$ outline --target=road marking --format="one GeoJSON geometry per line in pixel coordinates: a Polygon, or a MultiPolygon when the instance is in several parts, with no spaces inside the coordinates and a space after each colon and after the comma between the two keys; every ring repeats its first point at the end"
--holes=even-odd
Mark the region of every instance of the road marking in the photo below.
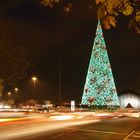
{"type": "Polygon", "coordinates": [[[134,135],[131,137],[140,138],[140,136],[136,135],[134,135]]]}
{"type": "Polygon", "coordinates": [[[135,133],[135,130],[134,130],[126,136],[123,140],[128,140],[129,137],[135,133]]]}
{"type": "Polygon", "coordinates": [[[75,129],[77,130],[90,132],[99,133],[104,133],[115,134],[126,135],[126,133],[115,132],[107,131],[97,130],[93,130],[81,129],[75,129]]]}
{"type": "Polygon", "coordinates": [[[55,139],[59,137],[61,137],[67,134],[71,133],[75,131],[75,129],[70,130],[72,131],[65,132],[55,136],[49,138],[51,139],[55,139]]]}

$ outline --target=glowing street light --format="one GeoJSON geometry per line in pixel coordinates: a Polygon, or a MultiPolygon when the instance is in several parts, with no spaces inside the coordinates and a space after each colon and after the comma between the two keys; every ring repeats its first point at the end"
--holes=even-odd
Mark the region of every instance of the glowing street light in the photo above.
{"type": "Polygon", "coordinates": [[[8,92],[9,99],[10,99],[11,93],[12,92],[8,92]]]}
{"type": "Polygon", "coordinates": [[[36,85],[37,77],[33,76],[32,79],[34,87],[33,96],[35,96],[35,89],[36,85]]]}
{"type": "Polygon", "coordinates": [[[34,82],[34,88],[37,80],[37,77],[33,76],[32,78],[33,84],[34,82]]]}
{"type": "Polygon", "coordinates": [[[16,86],[15,91],[16,94],[18,92],[18,88],[16,86]]]}

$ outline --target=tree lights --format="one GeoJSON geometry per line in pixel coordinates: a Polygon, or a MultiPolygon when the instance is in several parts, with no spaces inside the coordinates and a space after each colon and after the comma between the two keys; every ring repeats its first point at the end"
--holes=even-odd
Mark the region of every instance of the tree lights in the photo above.
{"type": "Polygon", "coordinates": [[[111,67],[108,56],[105,43],[101,26],[100,21],[98,21],[97,29],[92,52],[90,60],[89,65],[87,76],[82,98],[82,102],[80,102],[84,105],[104,106],[119,106],[119,103],[116,89],[114,81],[113,76],[111,69],[111,67]]]}

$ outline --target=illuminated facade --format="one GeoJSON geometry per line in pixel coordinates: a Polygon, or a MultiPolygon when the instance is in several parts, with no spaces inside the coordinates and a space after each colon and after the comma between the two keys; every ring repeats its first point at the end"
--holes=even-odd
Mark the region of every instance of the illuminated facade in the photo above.
{"type": "Polygon", "coordinates": [[[97,30],[96,29],[96,34],[90,60],[89,65],[88,71],[85,84],[83,93],[82,100],[81,104],[84,105],[104,106],[119,106],[119,102],[115,85],[112,72],[111,69],[111,67],[108,56],[105,43],[101,26],[100,21],[98,21],[97,30]]]}

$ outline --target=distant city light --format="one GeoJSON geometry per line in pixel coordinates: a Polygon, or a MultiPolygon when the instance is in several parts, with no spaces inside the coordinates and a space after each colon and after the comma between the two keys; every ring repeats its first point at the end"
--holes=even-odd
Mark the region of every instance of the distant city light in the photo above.
{"type": "Polygon", "coordinates": [[[0,109],[7,109],[11,108],[11,106],[2,104],[0,104],[0,109]]]}

